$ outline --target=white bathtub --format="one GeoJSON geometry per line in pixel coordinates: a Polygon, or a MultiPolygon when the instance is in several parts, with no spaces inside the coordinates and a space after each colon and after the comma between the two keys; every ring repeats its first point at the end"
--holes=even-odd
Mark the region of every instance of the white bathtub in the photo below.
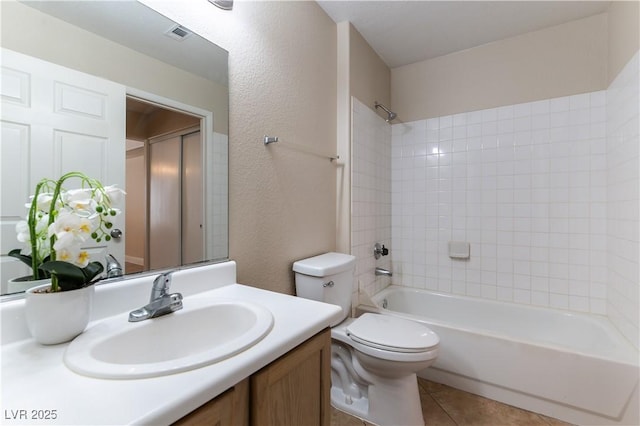
{"type": "Polygon", "coordinates": [[[638,386],[640,372],[638,351],[603,317],[570,313],[562,311],[430,292],[395,286],[391,286],[371,298],[378,308],[360,306],[360,311],[375,311],[409,318],[425,323],[441,337],[440,355],[434,365],[418,374],[422,377],[536,412],[576,424],[640,424],[638,386]]]}

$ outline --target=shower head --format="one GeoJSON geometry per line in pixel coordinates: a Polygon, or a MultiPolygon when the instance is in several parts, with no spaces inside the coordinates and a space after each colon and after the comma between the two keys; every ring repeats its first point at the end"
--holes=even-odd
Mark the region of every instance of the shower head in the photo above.
{"type": "Polygon", "coordinates": [[[384,120],[388,123],[389,123],[397,117],[397,114],[395,112],[391,111],[383,105],[375,101],[374,105],[376,109],[378,108],[382,108],[387,114],[387,118],[384,120]]]}

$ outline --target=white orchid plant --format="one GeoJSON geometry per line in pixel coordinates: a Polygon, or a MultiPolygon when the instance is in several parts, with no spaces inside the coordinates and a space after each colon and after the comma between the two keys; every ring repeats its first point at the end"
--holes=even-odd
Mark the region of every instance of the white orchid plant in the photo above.
{"type": "Polygon", "coordinates": [[[25,249],[13,249],[9,255],[22,261],[32,268],[32,280],[51,278],[51,292],[66,291],[84,287],[94,283],[94,279],[104,270],[103,265],[96,261],[90,262],[88,252],[82,248],[89,239],[99,242],[111,240],[110,231],[113,226],[113,218],[121,213],[115,206],[123,199],[125,192],[114,186],[103,186],[98,180],[91,178],[80,172],[70,172],[65,174],[56,181],[44,178],[36,186],[34,194],[25,206],[29,209],[27,220],[18,222],[16,229],[18,241],[25,243],[25,249]],[[63,185],[69,179],[80,179],[80,189],[65,189],[63,185]]]}

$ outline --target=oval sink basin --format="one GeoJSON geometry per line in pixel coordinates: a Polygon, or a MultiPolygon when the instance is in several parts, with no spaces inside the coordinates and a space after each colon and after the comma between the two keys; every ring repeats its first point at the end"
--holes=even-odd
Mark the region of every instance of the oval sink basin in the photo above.
{"type": "Polygon", "coordinates": [[[256,304],[241,301],[202,298],[198,299],[185,299],[183,309],[167,315],[135,323],[129,322],[127,314],[98,323],[73,340],[66,350],[64,357],[65,364],[76,373],[96,378],[129,379],[153,377],[176,373],[198,368],[229,358],[247,349],[262,339],[272,329],[273,317],[270,311],[256,304]]]}

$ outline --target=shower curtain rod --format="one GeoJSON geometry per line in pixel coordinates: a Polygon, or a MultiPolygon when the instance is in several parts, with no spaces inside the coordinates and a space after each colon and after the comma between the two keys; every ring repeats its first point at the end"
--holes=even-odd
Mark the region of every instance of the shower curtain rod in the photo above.
{"type": "MultiPolygon", "coordinates": [[[[301,152],[312,155],[317,156],[324,158],[328,158],[332,162],[337,161],[340,157],[337,155],[329,155],[325,153],[317,151],[306,146],[291,142],[285,142],[284,146],[295,150],[301,152]]],[[[276,136],[269,136],[265,135],[263,139],[264,146],[278,142],[279,142],[279,138],[276,136]]]]}

